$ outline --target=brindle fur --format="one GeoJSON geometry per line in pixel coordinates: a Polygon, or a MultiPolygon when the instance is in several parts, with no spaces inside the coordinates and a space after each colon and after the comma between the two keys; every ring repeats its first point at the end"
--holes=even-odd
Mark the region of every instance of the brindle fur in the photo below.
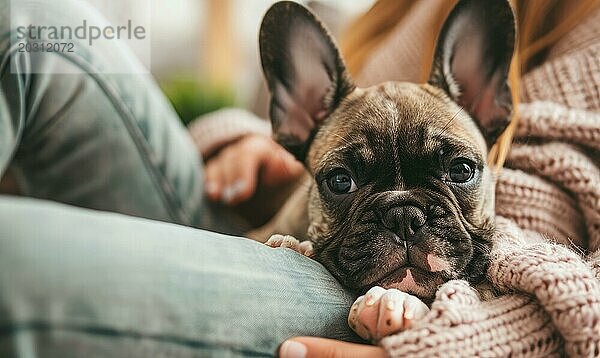
{"type": "MultiPolygon", "coordinates": [[[[267,45],[275,37],[279,46],[285,46],[285,31],[272,23],[283,15],[310,18],[333,49],[335,57],[328,62],[335,65],[326,68],[333,82],[322,102],[329,115],[324,119],[317,118],[307,140],[286,132],[288,116],[284,114],[275,94],[271,111],[276,138],[304,163],[309,174],[306,181],[270,223],[248,235],[262,242],[275,233],[289,234],[313,241],[315,258],[346,286],[358,290],[398,281],[396,270],[407,266],[416,267],[424,274],[413,294],[426,298],[431,297],[440,284],[450,279],[465,279],[477,283],[484,277],[494,224],[494,178],[486,162],[490,139],[485,136],[478,121],[453,98],[447,87],[452,78],[446,78],[443,86],[439,85],[441,69],[434,67],[432,84],[389,82],[365,89],[355,87],[348,76],[333,42],[316,17],[296,4],[286,3],[277,9],[279,16],[267,16],[261,32],[261,49],[263,53],[263,65],[270,88],[275,93],[277,76],[282,76],[281,66],[285,56],[277,58],[277,49],[267,45]],[[423,209],[428,220],[413,243],[406,244],[382,224],[382,212],[394,206],[400,206],[412,202],[423,209]],[[326,175],[335,168],[344,168],[351,174],[360,189],[342,197],[333,196],[326,188],[326,175]],[[459,185],[448,183],[445,177],[450,161],[458,157],[468,158],[476,164],[476,176],[470,183],[459,185]],[[452,271],[431,272],[426,259],[428,253],[449,261],[452,271]]],[[[294,80],[293,70],[284,80],[290,87],[294,80]]],[[[443,61],[436,57],[438,68],[443,61]]],[[[507,67],[500,71],[506,76],[507,67]]],[[[437,57],[442,56],[438,46],[437,57]]],[[[504,124],[508,119],[509,107],[504,124]]]]}

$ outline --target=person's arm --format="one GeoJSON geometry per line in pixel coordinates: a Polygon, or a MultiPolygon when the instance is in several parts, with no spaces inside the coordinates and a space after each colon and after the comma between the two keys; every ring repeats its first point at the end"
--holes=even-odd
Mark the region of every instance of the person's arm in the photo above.
{"type": "Polygon", "coordinates": [[[193,121],[189,126],[188,129],[195,143],[199,153],[206,159],[211,157],[220,150],[244,136],[254,134],[269,137],[271,134],[271,125],[267,120],[260,118],[248,111],[237,108],[226,108],[202,116],[193,121]]]}
{"type": "Polygon", "coordinates": [[[569,143],[574,143],[582,147],[600,151],[600,112],[591,110],[585,110],[576,108],[572,108],[566,105],[550,101],[537,101],[530,103],[524,103],[519,106],[519,112],[520,120],[517,129],[516,136],[522,138],[528,137],[533,138],[541,138],[569,143]]]}

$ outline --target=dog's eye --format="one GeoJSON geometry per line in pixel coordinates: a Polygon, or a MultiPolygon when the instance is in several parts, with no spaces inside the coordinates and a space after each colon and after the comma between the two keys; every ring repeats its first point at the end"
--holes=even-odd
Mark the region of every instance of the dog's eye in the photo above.
{"type": "Polygon", "coordinates": [[[354,181],[350,175],[345,171],[336,171],[330,175],[326,181],[329,189],[335,194],[340,195],[350,193],[356,191],[357,187],[354,181]]]}
{"type": "Polygon", "coordinates": [[[464,183],[470,181],[474,176],[474,169],[472,165],[468,162],[464,160],[457,160],[452,163],[448,173],[449,180],[456,183],[464,183]]]}

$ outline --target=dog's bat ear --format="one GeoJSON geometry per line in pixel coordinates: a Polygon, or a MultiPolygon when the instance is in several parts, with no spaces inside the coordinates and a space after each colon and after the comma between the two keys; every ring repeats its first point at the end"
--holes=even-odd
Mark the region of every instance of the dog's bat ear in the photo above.
{"type": "Polygon", "coordinates": [[[465,109],[478,124],[489,146],[493,144],[509,123],[512,110],[512,98],[508,78],[509,67],[514,53],[516,32],[514,14],[507,0],[461,0],[451,12],[442,29],[438,40],[429,83],[443,89],[451,98],[465,109]]]}
{"type": "Polygon", "coordinates": [[[268,86],[271,93],[270,115],[275,139],[300,160],[304,161],[310,143],[320,125],[332,113],[343,98],[355,88],[347,72],[336,45],[329,33],[313,13],[299,4],[287,0],[273,5],[264,16],[259,35],[261,62],[268,86]]]}

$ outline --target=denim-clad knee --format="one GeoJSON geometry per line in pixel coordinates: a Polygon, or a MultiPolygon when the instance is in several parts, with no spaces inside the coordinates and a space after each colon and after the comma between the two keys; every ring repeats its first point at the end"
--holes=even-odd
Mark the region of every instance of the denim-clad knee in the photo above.
{"type": "Polygon", "coordinates": [[[345,322],[353,297],[319,263],[286,249],[274,249],[250,240],[216,234],[200,230],[119,215],[86,210],[37,200],[0,197],[0,356],[9,351],[19,356],[36,349],[41,356],[90,356],[99,355],[119,357],[132,356],[271,356],[283,340],[297,335],[312,335],[349,340],[356,339],[345,322]]]}

